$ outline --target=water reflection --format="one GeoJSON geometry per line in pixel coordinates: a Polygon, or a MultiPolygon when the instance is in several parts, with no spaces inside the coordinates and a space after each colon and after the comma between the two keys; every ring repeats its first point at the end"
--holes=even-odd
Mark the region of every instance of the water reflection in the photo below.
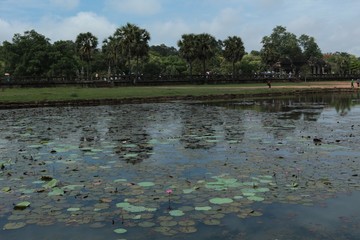
{"type": "Polygon", "coordinates": [[[248,110],[271,113],[279,113],[277,117],[281,119],[303,120],[308,121],[317,121],[324,107],[328,106],[332,106],[340,115],[344,116],[350,111],[352,106],[358,104],[360,98],[359,94],[326,94],[318,95],[320,94],[300,95],[291,97],[287,97],[267,99],[243,100],[227,102],[217,102],[205,103],[208,105],[225,107],[229,109],[248,110]]]}

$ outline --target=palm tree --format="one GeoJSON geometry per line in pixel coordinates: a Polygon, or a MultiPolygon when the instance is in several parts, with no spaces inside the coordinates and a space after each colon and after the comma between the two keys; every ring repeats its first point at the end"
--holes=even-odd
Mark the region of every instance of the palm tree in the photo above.
{"type": "Polygon", "coordinates": [[[245,50],[244,45],[241,38],[236,36],[231,36],[233,37],[228,37],[227,39],[223,41],[224,48],[223,53],[224,58],[228,61],[232,63],[232,68],[233,78],[235,75],[235,66],[236,62],[241,61],[241,60],[245,54],[245,50]]]}
{"type": "Polygon", "coordinates": [[[206,33],[204,33],[196,36],[196,42],[197,58],[202,62],[203,68],[203,73],[205,76],[206,72],[206,61],[210,59],[215,56],[216,52],[220,49],[220,45],[218,41],[211,35],[206,33]]]}
{"type": "Polygon", "coordinates": [[[108,38],[103,41],[102,51],[104,54],[107,60],[108,66],[108,79],[110,79],[110,75],[112,71],[112,67],[114,67],[118,64],[119,60],[119,52],[120,48],[119,43],[113,36],[109,36],[108,38]]]}
{"type": "Polygon", "coordinates": [[[184,58],[187,63],[188,63],[190,76],[192,76],[192,65],[193,63],[197,58],[196,42],[197,38],[195,34],[184,34],[183,33],[181,41],[180,39],[177,44],[179,48],[179,53],[182,58],[184,58]]]}
{"type": "Polygon", "coordinates": [[[90,62],[92,58],[92,55],[96,48],[98,44],[98,40],[96,36],[89,32],[85,33],[81,33],[77,36],[76,41],[76,45],[77,51],[80,56],[80,58],[87,62],[87,79],[89,79],[89,76],[90,62]]]}
{"type": "Polygon", "coordinates": [[[118,43],[121,48],[121,52],[126,58],[128,62],[129,72],[131,74],[131,61],[134,57],[136,61],[136,78],[138,77],[139,71],[139,61],[148,55],[149,48],[148,41],[150,40],[150,36],[149,32],[144,29],[142,29],[137,26],[133,24],[128,23],[122,27],[117,29],[114,34],[114,38],[117,39],[118,43]]]}

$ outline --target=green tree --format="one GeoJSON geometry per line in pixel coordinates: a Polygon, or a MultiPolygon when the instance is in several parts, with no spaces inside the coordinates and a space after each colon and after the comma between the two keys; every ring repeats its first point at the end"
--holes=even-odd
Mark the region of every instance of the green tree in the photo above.
{"type": "Polygon", "coordinates": [[[0,74],[2,77],[5,73],[5,61],[4,48],[1,44],[0,47],[0,74]]]}
{"type": "Polygon", "coordinates": [[[315,41],[314,37],[311,37],[307,35],[303,34],[299,37],[299,43],[302,48],[302,51],[305,59],[308,60],[313,59],[311,58],[321,59],[323,55],[318,45],[315,41]]]}
{"type": "Polygon", "coordinates": [[[245,50],[243,42],[241,38],[236,36],[232,36],[223,41],[224,48],[223,53],[224,58],[232,64],[232,73],[233,77],[235,76],[236,72],[235,66],[236,62],[241,61],[241,60],[245,54],[245,50]]]}
{"type": "Polygon", "coordinates": [[[274,69],[277,65],[281,65],[282,69],[288,71],[294,71],[300,67],[304,62],[302,52],[297,38],[295,34],[286,31],[286,27],[278,26],[273,29],[272,35],[263,37],[262,42],[263,46],[260,52],[264,62],[270,69],[274,69]]]}
{"type": "Polygon", "coordinates": [[[80,33],[77,37],[75,42],[77,51],[81,59],[87,63],[87,79],[89,79],[90,65],[94,51],[96,50],[98,43],[98,38],[88,31],[87,33],[80,33]]]}
{"type": "Polygon", "coordinates": [[[189,72],[191,76],[193,73],[193,63],[197,58],[198,57],[197,52],[197,38],[195,34],[183,34],[181,38],[181,40],[179,40],[177,44],[179,48],[179,53],[182,58],[187,62],[189,68],[189,72]]]}
{"type": "Polygon", "coordinates": [[[350,72],[352,74],[359,74],[360,72],[360,59],[358,58],[354,55],[350,55],[350,60],[349,58],[350,64],[349,62],[350,72]]]}
{"type": "Polygon", "coordinates": [[[164,44],[160,44],[160,45],[151,46],[150,49],[151,50],[161,56],[165,57],[169,56],[178,55],[178,53],[177,49],[173,47],[169,47],[164,44]]]}
{"type": "Polygon", "coordinates": [[[299,38],[299,42],[300,46],[302,49],[304,61],[304,66],[302,66],[300,70],[301,74],[302,75],[306,77],[308,73],[312,73],[315,71],[314,68],[323,68],[326,64],[324,60],[323,59],[323,55],[321,51],[314,38],[304,34],[302,34],[299,38]]]}
{"type": "Polygon", "coordinates": [[[202,62],[203,72],[204,76],[206,73],[206,61],[210,60],[212,58],[216,55],[216,52],[219,52],[220,48],[220,44],[212,35],[205,33],[196,36],[196,41],[195,41],[197,56],[198,59],[202,62]]]}
{"type": "Polygon", "coordinates": [[[326,56],[327,61],[328,61],[331,66],[332,72],[339,75],[344,76],[351,73],[351,69],[350,71],[351,65],[351,56],[349,53],[343,52],[336,52],[326,56]]]}
{"type": "Polygon", "coordinates": [[[264,67],[260,56],[259,55],[247,54],[241,59],[239,67],[243,74],[255,74],[260,72],[263,68],[264,67]]]}
{"type": "Polygon", "coordinates": [[[50,54],[50,58],[52,63],[50,67],[50,75],[55,76],[60,76],[68,78],[75,77],[79,66],[79,60],[76,54],[76,44],[72,41],[68,40],[68,41],[61,40],[54,42],[51,48],[50,54]]]}
{"type": "Polygon", "coordinates": [[[49,39],[33,30],[24,32],[24,35],[19,34],[15,34],[12,39],[12,43],[5,41],[3,43],[3,50],[5,65],[5,71],[9,72],[13,75],[18,76],[45,76],[48,71],[51,64],[49,57],[50,44],[49,39]]]}
{"type": "Polygon", "coordinates": [[[107,62],[107,74],[110,79],[110,75],[120,69],[120,63],[123,63],[123,58],[121,54],[121,48],[120,41],[119,41],[113,36],[109,36],[108,38],[103,41],[102,50],[102,52],[107,62]]]}
{"type": "Polygon", "coordinates": [[[149,53],[149,61],[145,64],[144,69],[144,74],[155,75],[175,75],[183,73],[186,69],[186,62],[178,55],[178,51],[175,48],[167,46],[163,44],[159,46],[151,46],[149,53]]]}
{"type": "Polygon", "coordinates": [[[136,63],[136,79],[139,74],[139,61],[148,57],[149,47],[148,43],[151,39],[150,35],[148,31],[137,26],[133,24],[127,23],[126,25],[119,28],[115,31],[114,36],[115,41],[118,41],[118,43],[121,48],[121,54],[126,58],[128,63],[129,73],[131,73],[132,66],[131,65],[132,60],[135,59],[136,63]]]}

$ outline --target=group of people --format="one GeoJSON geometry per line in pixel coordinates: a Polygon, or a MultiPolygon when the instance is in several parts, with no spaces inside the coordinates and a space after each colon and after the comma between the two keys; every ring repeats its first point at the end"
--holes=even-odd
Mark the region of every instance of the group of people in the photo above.
{"type": "MultiPolygon", "coordinates": [[[[356,82],[358,89],[360,86],[360,79],[357,79],[356,82]]],[[[354,79],[352,79],[351,82],[351,88],[354,88],[354,79]]]]}

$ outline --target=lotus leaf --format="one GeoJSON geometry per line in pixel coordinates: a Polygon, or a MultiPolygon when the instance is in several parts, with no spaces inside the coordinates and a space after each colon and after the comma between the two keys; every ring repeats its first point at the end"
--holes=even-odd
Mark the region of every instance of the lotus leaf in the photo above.
{"type": "Polygon", "coordinates": [[[180,227],[179,230],[180,232],[185,233],[193,233],[197,232],[197,229],[193,226],[182,226],[184,227],[180,227]]]}
{"type": "Polygon", "coordinates": [[[20,190],[22,194],[30,194],[35,192],[35,189],[22,189],[20,190]]]}
{"type": "Polygon", "coordinates": [[[72,208],[68,208],[67,211],[69,212],[73,212],[80,211],[80,208],[74,207],[72,208]]]}
{"type": "Polygon", "coordinates": [[[184,214],[184,212],[180,210],[172,210],[168,212],[170,213],[169,214],[174,217],[177,217],[185,215],[184,214]]]}
{"type": "Polygon", "coordinates": [[[11,188],[9,187],[6,187],[2,188],[2,191],[5,192],[10,192],[11,190],[11,188]]]}
{"type": "Polygon", "coordinates": [[[177,225],[177,222],[175,221],[161,221],[160,224],[161,226],[168,227],[173,227],[177,225]]]}
{"type": "Polygon", "coordinates": [[[115,229],[114,232],[118,234],[122,234],[127,232],[127,230],[123,228],[117,228],[119,229],[115,229]]]}
{"type": "Polygon", "coordinates": [[[124,210],[129,212],[136,213],[148,211],[152,212],[157,210],[155,209],[157,208],[147,208],[143,206],[139,206],[131,205],[130,203],[126,202],[121,202],[123,203],[118,203],[115,205],[119,208],[125,209],[124,210]]]}
{"type": "Polygon", "coordinates": [[[30,206],[31,203],[27,201],[22,201],[24,202],[17,203],[14,207],[14,209],[18,210],[22,210],[25,209],[30,206]]]}
{"type": "Polygon", "coordinates": [[[264,198],[256,196],[248,196],[250,197],[246,197],[250,200],[260,202],[260,201],[264,201],[264,198]]]}
{"type": "Polygon", "coordinates": [[[183,189],[183,193],[185,194],[189,194],[193,192],[195,190],[193,189],[183,189]]]}
{"type": "Polygon", "coordinates": [[[142,182],[138,183],[139,186],[146,187],[150,187],[155,185],[155,183],[151,182],[142,182]]]}
{"type": "Polygon", "coordinates": [[[55,187],[54,187],[51,192],[48,193],[48,196],[59,196],[64,195],[64,191],[62,189],[55,187]]]}
{"type": "Polygon", "coordinates": [[[68,185],[61,188],[64,190],[72,191],[78,188],[81,188],[85,186],[83,185],[68,185]]]}
{"type": "Polygon", "coordinates": [[[204,222],[204,224],[213,226],[216,225],[220,225],[221,221],[217,219],[205,219],[204,222]]]}
{"type": "Polygon", "coordinates": [[[243,199],[243,196],[234,196],[233,198],[237,200],[242,199],[243,199]]]}
{"type": "Polygon", "coordinates": [[[196,222],[193,220],[187,219],[186,219],[179,221],[178,225],[179,224],[181,226],[192,226],[196,225],[196,222]]]}
{"type": "Polygon", "coordinates": [[[25,224],[27,223],[21,222],[16,222],[12,223],[8,223],[4,225],[3,230],[13,230],[21,228],[27,225],[25,224]]]}
{"type": "Polygon", "coordinates": [[[209,200],[211,203],[216,204],[228,204],[233,202],[234,201],[230,198],[213,198],[209,200]]]}
{"type": "Polygon", "coordinates": [[[203,207],[195,207],[195,210],[198,211],[208,211],[212,209],[210,206],[205,206],[203,207]]]}
{"type": "Polygon", "coordinates": [[[52,180],[42,186],[46,189],[53,188],[56,186],[57,186],[58,182],[58,180],[54,179],[53,179],[52,180]]]}
{"type": "Polygon", "coordinates": [[[156,224],[152,222],[148,221],[143,222],[139,223],[140,228],[141,227],[148,228],[154,227],[156,224]]]}
{"type": "Polygon", "coordinates": [[[126,154],[122,157],[127,158],[134,158],[138,156],[138,154],[136,153],[130,153],[126,154]]]}

